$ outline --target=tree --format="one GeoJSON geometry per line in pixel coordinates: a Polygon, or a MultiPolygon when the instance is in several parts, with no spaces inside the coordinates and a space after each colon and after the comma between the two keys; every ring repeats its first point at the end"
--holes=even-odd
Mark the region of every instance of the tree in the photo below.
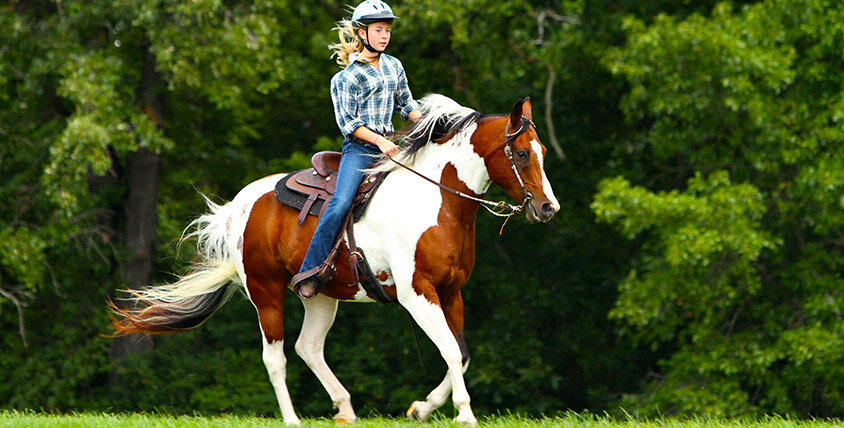
{"type": "Polygon", "coordinates": [[[844,8],[824,2],[771,0],[734,10],[730,4],[718,4],[709,18],[696,14],[682,20],[661,14],[649,25],[632,18],[625,21],[629,42],[607,54],[605,64],[630,84],[622,105],[628,119],[641,130],[623,145],[641,169],[629,179],[618,177],[602,181],[592,206],[597,216],[642,246],[626,278],[619,286],[620,295],[611,316],[626,323],[625,333],[644,344],[673,349],[642,394],[628,397],[627,403],[647,414],[693,412],[718,415],[770,412],[820,416],[840,415],[843,352],[841,250],[842,200],[836,195],[844,183],[842,108],[842,40],[844,8]]]}
{"type": "MultiPolygon", "coordinates": [[[[68,244],[80,243],[99,253],[106,264],[115,267],[116,281],[133,288],[149,284],[156,252],[158,193],[162,155],[199,138],[211,140],[200,146],[206,153],[219,147],[236,146],[257,134],[255,102],[278,88],[283,76],[282,54],[277,15],[287,2],[258,2],[229,6],[217,1],[195,2],[188,6],[177,3],[129,1],[101,2],[12,2],[12,10],[0,15],[11,30],[4,35],[3,81],[8,106],[0,111],[7,124],[5,152],[20,161],[8,163],[6,191],[20,194],[20,203],[7,209],[6,239],[2,269],[17,295],[33,296],[50,273],[57,283],[50,252],[61,253],[68,244]],[[209,121],[218,121],[227,132],[214,135],[200,129],[209,121]],[[198,107],[210,110],[205,116],[182,114],[198,107]],[[17,151],[22,141],[29,152],[17,151]]],[[[150,348],[151,341],[115,340],[115,356],[150,348]]],[[[23,304],[13,291],[4,289],[2,294],[19,305],[23,304]]]]}

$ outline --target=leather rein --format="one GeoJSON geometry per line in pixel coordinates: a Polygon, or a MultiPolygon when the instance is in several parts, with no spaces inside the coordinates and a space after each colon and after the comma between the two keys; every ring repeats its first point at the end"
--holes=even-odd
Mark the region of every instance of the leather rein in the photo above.
{"type": "Polygon", "coordinates": [[[495,216],[507,218],[501,228],[502,232],[504,226],[510,217],[523,211],[529,202],[533,199],[533,195],[526,187],[523,179],[517,168],[513,154],[513,144],[517,137],[529,130],[530,126],[536,126],[533,122],[525,116],[522,115],[519,128],[512,133],[509,132],[510,120],[507,121],[507,125],[505,129],[505,138],[504,151],[517,180],[523,191],[524,199],[521,205],[513,205],[503,201],[496,202],[481,198],[474,197],[447,186],[422,174],[410,167],[388,156],[391,161],[446,191],[457,196],[477,202],[495,216]]]}

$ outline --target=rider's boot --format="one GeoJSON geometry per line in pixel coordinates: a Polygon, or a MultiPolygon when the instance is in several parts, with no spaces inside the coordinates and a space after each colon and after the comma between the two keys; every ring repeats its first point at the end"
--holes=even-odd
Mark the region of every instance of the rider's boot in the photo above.
{"type": "Polygon", "coordinates": [[[310,278],[303,281],[299,284],[298,295],[304,299],[309,300],[313,298],[317,293],[319,282],[314,278],[310,278]]]}
{"type": "Polygon", "coordinates": [[[319,292],[323,285],[331,279],[331,267],[326,261],[315,267],[299,273],[294,276],[291,281],[292,290],[305,299],[311,299],[319,292]]]}

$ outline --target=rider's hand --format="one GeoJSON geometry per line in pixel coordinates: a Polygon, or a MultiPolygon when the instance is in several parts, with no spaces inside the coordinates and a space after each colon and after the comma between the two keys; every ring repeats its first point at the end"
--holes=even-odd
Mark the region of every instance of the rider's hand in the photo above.
{"type": "Polygon", "coordinates": [[[421,120],[423,116],[422,115],[421,113],[417,108],[409,113],[408,118],[413,122],[417,122],[421,120]]]}
{"type": "Polygon", "coordinates": [[[380,137],[376,139],[375,145],[380,149],[382,153],[389,157],[395,157],[399,152],[399,148],[393,142],[388,139],[383,137],[380,137]]]}

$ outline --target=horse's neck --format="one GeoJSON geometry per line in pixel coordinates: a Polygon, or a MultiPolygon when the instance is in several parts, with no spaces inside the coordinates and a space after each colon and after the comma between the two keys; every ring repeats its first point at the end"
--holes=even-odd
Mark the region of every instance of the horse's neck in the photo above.
{"type": "MultiPolygon", "coordinates": [[[[439,180],[442,184],[471,195],[478,196],[485,194],[491,182],[484,160],[475,150],[471,142],[471,137],[478,125],[472,124],[456,134],[449,140],[440,144],[430,143],[418,152],[414,165],[416,169],[428,176],[439,180]]],[[[472,203],[476,210],[478,203],[472,203]]]]}

